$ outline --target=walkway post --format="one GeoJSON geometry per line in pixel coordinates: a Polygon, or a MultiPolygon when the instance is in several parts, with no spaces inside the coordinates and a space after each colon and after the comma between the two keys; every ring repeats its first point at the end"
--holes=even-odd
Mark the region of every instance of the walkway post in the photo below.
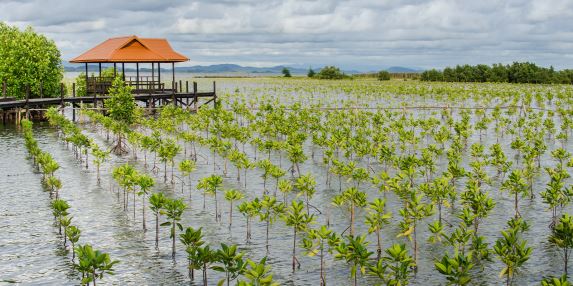
{"type": "MultiPolygon", "coordinates": [[[[75,122],[76,118],[76,113],[75,109],[74,102],[72,102],[72,121],[75,122]]],[[[76,96],[76,92],[75,83],[76,82],[72,83],[72,97],[75,98],[76,96]]]]}
{"type": "Polygon", "coordinates": [[[64,84],[62,83],[60,84],[61,98],[61,112],[63,116],[64,113],[64,109],[65,105],[64,100],[64,84]]]}
{"type": "Polygon", "coordinates": [[[194,109],[196,113],[198,110],[198,103],[197,86],[197,82],[194,81],[193,84],[194,101],[194,109]]]}
{"type": "Polygon", "coordinates": [[[26,91],[25,108],[25,115],[26,119],[29,119],[29,109],[28,105],[30,94],[30,86],[28,83],[26,86],[26,91]]]}
{"type": "Polygon", "coordinates": [[[214,97],[213,101],[214,103],[214,107],[216,107],[217,96],[216,93],[216,83],[217,82],[213,81],[213,91],[214,97]]]}

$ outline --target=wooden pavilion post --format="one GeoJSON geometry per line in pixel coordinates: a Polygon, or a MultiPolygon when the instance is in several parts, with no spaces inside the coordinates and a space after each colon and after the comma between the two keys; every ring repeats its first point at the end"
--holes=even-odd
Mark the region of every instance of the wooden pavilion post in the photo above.
{"type": "Polygon", "coordinates": [[[114,61],[113,65],[114,71],[113,76],[114,74],[114,80],[117,75],[116,63],[114,61]]]}
{"type": "Polygon", "coordinates": [[[139,90],[139,63],[136,63],[136,90],[139,90]]]}
{"type": "Polygon", "coordinates": [[[175,81],[175,64],[176,63],[172,62],[172,80],[173,84],[172,88],[175,90],[176,90],[175,81]]]}
{"type": "Polygon", "coordinates": [[[157,66],[158,72],[158,89],[162,90],[161,83],[161,70],[160,63],[159,61],[157,66]]]}
{"type": "Polygon", "coordinates": [[[99,76],[101,79],[102,74],[102,70],[101,63],[102,62],[98,63],[99,72],[99,76]]]}
{"type": "Polygon", "coordinates": [[[153,86],[152,89],[153,90],[155,90],[155,79],[154,74],[155,76],[155,69],[154,71],[155,66],[153,62],[151,63],[152,67],[152,78],[151,82],[153,86]]]}
{"type": "Polygon", "coordinates": [[[125,65],[126,64],[122,63],[122,79],[125,83],[125,65]]]}
{"type": "Polygon", "coordinates": [[[85,66],[85,86],[86,96],[88,93],[88,83],[89,79],[88,72],[88,64],[86,61],[85,66]]]}

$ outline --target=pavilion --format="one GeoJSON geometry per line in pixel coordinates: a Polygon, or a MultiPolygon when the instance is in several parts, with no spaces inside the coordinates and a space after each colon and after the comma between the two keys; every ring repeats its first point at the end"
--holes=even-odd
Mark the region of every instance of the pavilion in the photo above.
{"type": "Polygon", "coordinates": [[[113,77],[109,77],[102,76],[102,63],[113,64],[114,78],[117,74],[117,64],[121,64],[121,73],[126,84],[134,87],[134,93],[144,93],[160,91],[165,92],[165,87],[161,80],[161,63],[171,63],[172,73],[172,89],[167,92],[172,92],[176,90],[175,71],[175,63],[189,61],[187,57],[173,50],[167,39],[151,38],[140,38],[134,35],[130,36],[111,38],[103,42],[70,61],[72,63],[84,63],[86,76],[86,94],[106,94],[113,81],[113,77]],[[136,77],[126,77],[125,73],[125,63],[136,63],[136,77]],[[140,76],[139,65],[142,64],[151,64],[151,76],[140,76]],[[93,64],[97,62],[99,69],[99,76],[88,76],[88,64],[93,64]]]}

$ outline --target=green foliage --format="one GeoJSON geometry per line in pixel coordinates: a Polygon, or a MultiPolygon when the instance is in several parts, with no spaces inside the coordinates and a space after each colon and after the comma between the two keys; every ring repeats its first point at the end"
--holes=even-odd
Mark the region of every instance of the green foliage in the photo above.
{"type": "Polygon", "coordinates": [[[377,79],[381,81],[390,80],[391,78],[390,73],[387,71],[379,71],[377,74],[377,79]]]}
{"type": "Polygon", "coordinates": [[[307,77],[312,78],[316,75],[316,72],[311,68],[309,68],[307,75],[307,77]]]}
{"type": "Polygon", "coordinates": [[[475,66],[467,65],[458,65],[453,68],[448,67],[441,71],[435,69],[424,71],[421,76],[421,80],[426,81],[466,82],[497,82],[520,83],[540,83],[547,84],[552,83],[573,84],[573,70],[569,70],[555,71],[553,67],[548,68],[540,67],[533,63],[527,62],[515,62],[510,65],[494,64],[491,66],[480,64],[475,66]]]}
{"type": "Polygon", "coordinates": [[[560,277],[545,277],[541,282],[541,286],[571,286],[572,284],[567,280],[567,276],[565,275],[564,275],[560,277]]]}
{"type": "Polygon", "coordinates": [[[240,280],[238,283],[239,286],[276,286],[281,285],[273,280],[273,275],[271,272],[271,266],[266,265],[266,257],[262,259],[257,263],[249,259],[247,261],[247,267],[244,273],[244,277],[248,280],[240,280]]]}
{"type": "Polygon", "coordinates": [[[113,275],[114,273],[113,266],[120,262],[116,260],[111,261],[109,254],[100,252],[99,250],[94,250],[90,244],[86,244],[84,245],[78,245],[75,250],[78,256],[79,261],[75,265],[76,269],[82,273],[82,285],[86,285],[91,282],[96,282],[94,281],[103,279],[104,274],[113,275]]]}
{"type": "Polygon", "coordinates": [[[53,41],[37,33],[30,26],[22,31],[15,27],[10,26],[2,22],[0,22],[0,65],[0,82],[6,81],[8,95],[21,99],[25,97],[26,87],[29,84],[31,94],[38,97],[42,88],[44,97],[60,97],[60,84],[63,78],[63,68],[60,56],[60,52],[53,41]]]}
{"type": "Polygon", "coordinates": [[[385,250],[386,255],[378,260],[376,264],[370,265],[368,274],[382,279],[387,285],[400,286],[408,285],[412,273],[412,269],[416,266],[413,258],[409,255],[405,245],[403,244],[395,244],[385,250]]]}
{"type": "Polygon", "coordinates": [[[527,227],[526,223],[520,219],[513,219],[508,222],[509,229],[501,231],[502,237],[497,240],[493,248],[495,253],[505,266],[498,275],[501,277],[506,277],[506,284],[510,286],[516,273],[524,263],[528,261],[532,252],[532,248],[527,246],[527,242],[521,236],[521,234],[527,227]]]}
{"type": "Polygon", "coordinates": [[[113,81],[112,86],[109,90],[109,96],[111,97],[105,100],[105,105],[108,109],[109,117],[113,119],[114,121],[119,122],[128,126],[132,125],[135,121],[137,116],[137,106],[133,97],[132,92],[132,87],[127,85],[123,82],[122,78],[118,76],[113,81]]]}
{"type": "Polygon", "coordinates": [[[471,253],[467,256],[457,253],[451,257],[446,253],[441,260],[434,263],[435,267],[441,274],[445,275],[448,281],[448,285],[467,285],[471,282],[471,277],[469,271],[473,268],[472,257],[471,253]]]}
{"type": "Polygon", "coordinates": [[[288,78],[291,77],[291,74],[289,69],[285,67],[282,70],[282,72],[283,76],[288,78]]]}
{"type": "Polygon", "coordinates": [[[568,263],[573,247],[573,217],[568,214],[563,214],[558,223],[552,230],[552,232],[549,238],[549,242],[559,248],[563,251],[564,267],[564,275],[567,276],[568,272],[568,263]]]}
{"type": "Polygon", "coordinates": [[[315,77],[319,79],[330,79],[328,80],[342,79],[346,77],[341,71],[338,67],[332,66],[325,66],[313,77],[315,77]]]}

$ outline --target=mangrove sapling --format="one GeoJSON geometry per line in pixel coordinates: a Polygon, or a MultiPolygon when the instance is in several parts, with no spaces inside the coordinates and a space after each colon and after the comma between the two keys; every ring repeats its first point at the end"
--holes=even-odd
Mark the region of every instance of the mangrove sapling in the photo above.
{"type": "Polygon", "coordinates": [[[564,272],[563,276],[568,277],[568,263],[573,247],[573,217],[568,214],[563,214],[559,221],[553,229],[548,241],[563,251],[564,272]]]}
{"type": "Polygon", "coordinates": [[[239,212],[246,218],[246,240],[247,244],[250,240],[251,236],[251,219],[257,215],[258,215],[260,206],[260,202],[258,198],[253,199],[255,200],[249,202],[247,201],[246,201],[240,204],[238,207],[239,212]]]}
{"type": "MultiPolygon", "coordinates": [[[[189,185],[190,187],[191,185],[191,173],[196,170],[196,163],[193,161],[187,159],[180,162],[178,168],[179,166],[179,170],[182,174],[182,177],[188,177],[189,185]]],[[[184,181],[181,178],[182,184],[181,190],[183,194],[184,181]]],[[[189,192],[190,192],[189,196],[191,199],[191,187],[189,192]]]]}
{"type": "Polygon", "coordinates": [[[368,213],[365,220],[366,225],[368,225],[368,234],[376,233],[377,241],[377,255],[378,259],[380,258],[382,251],[380,232],[383,226],[389,223],[389,219],[391,218],[392,214],[389,212],[385,212],[385,208],[386,200],[384,199],[376,198],[371,202],[368,205],[367,211],[368,213]]]}
{"type": "Polygon", "coordinates": [[[171,183],[174,184],[174,174],[173,170],[174,166],[174,158],[180,151],[180,146],[172,139],[167,139],[162,142],[158,149],[158,154],[161,160],[164,164],[164,182],[167,182],[167,163],[169,162],[171,169],[171,183]]]}
{"type": "Polygon", "coordinates": [[[506,277],[506,285],[511,285],[513,281],[514,276],[524,263],[528,261],[533,249],[527,246],[527,241],[522,238],[521,235],[524,230],[528,228],[527,224],[519,218],[513,219],[508,222],[508,229],[502,231],[501,233],[503,237],[497,239],[493,248],[495,253],[505,266],[501,271],[499,275],[501,277],[506,277]]]}
{"type": "Polygon", "coordinates": [[[365,274],[368,263],[369,258],[373,253],[368,251],[367,247],[369,243],[366,239],[366,235],[359,236],[355,237],[352,235],[348,235],[345,240],[341,241],[339,245],[335,249],[337,253],[335,255],[335,259],[340,260],[345,260],[347,264],[352,264],[350,271],[353,279],[353,285],[356,286],[357,284],[357,280],[358,272],[365,274]]]}
{"type": "Polygon", "coordinates": [[[257,210],[259,215],[260,221],[264,221],[266,226],[266,250],[267,256],[269,253],[269,231],[270,225],[274,222],[276,218],[280,216],[284,213],[285,205],[281,203],[277,202],[276,197],[268,196],[269,195],[264,195],[262,200],[260,200],[260,205],[254,209],[257,210]]]}
{"type": "Polygon", "coordinates": [[[109,117],[113,120],[115,124],[112,124],[112,128],[117,138],[117,145],[111,150],[119,154],[124,154],[126,151],[123,145],[123,136],[132,124],[135,122],[138,115],[138,108],[136,103],[132,94],[132,87],[125,84],[120,76],[117,76],[113,81],[112,85],[108,91],[110,97],[104,101],[104,103],[108,111],[109,117]]]}
{"type": "Polygon", "coordinates": [[[66,247],[67,243],[67,228],[71,225],[72,217],[70,216],[64,216],[59,219],[59,223],[63,229],[64,231],[64,236],[63,234],[64,239],[63,244],[64,248],[66,247]]]}
{"type": "Polygon", "coordinates": [[[447,253],[443,256],[441,260],[434,262],[434,265],[438,272],[445,276],[448,281],[447,285],[460,285],[458,286],[468,285],[471,281],[471,277],[469,271],[475,266],[472,262],[472,254],[471,252],[467,255],[456,253],[450,257],[447,253]]]}
{"type": "Polygon", "coordinates": [[[552,221],[550,226],[552,229],[557,222],[557,218],[558,208],[561,208],[561,211],[570,202],[573,197],[573,186],[565,187],[565,180],[570,177],[569,173],[567,171],[556,168],[545,168],[551,180],[547,183],[547,188],[542,192],[540,194],[543,199],[543,202],[548,205],[552,212],[552,221]]]}
{"type": "Polygon", "coordinates": [[[96,286],[96,279],[103,279],[104,274],[113,275],[114,271],[113,266],[120,262],[116,260],[111,261],[109,254],[100,252],[99,250],[95,250],[88,244],[83,245],[78,245],[75,251],[78,256],[78,262],[75,266],[82,274],[82,285],[86,285],[93,281],[93,286],[96,286]]]}
{"type": "Polygon", "coordinates": [[[78,242],[81,235],[81,230],[77,227],[73,225],[71,225],[66,228],[65,233],[65,234],[69,241],[70,241],[73,255],[72,258],[72,262],[74,262],[75,258],[75,246],[77,242],[78,242]]]}
{"type": "Polygon", "coordinates": [[[244,254],[243,252],[237,252],[237,245],[231,245],[229,246],[221,242],[221,249],[218,249],[214,254],[214,260],[221,264],[212,266],[211,269],[216,271],[225,273],[225,278],[220,280],[217,285],[222,285],[226,280],[226,285],[230,286],[231,281],[235,280],[240,275],[244,272],[246,265],[247,265],[243,258],[244,254]]]}
{"type": "Polygon", "coordinates": [[[238,201],[244,198],[244,194],[238,190],[232,189],[225,191],[225,199],[230,202],[229,219],[229,227],[230,229],[232,225],[233,211],[233,203],[234,201],[238,201]]]}
{"type": "Polygon", "coordinates": [[[71,207],[70,206],[65,200],[59,199],[54,199],[51,203],[52,212],[54,216],[58,223],[59,231],[60,236],[62,233],[62,218],[68,215],[68,214],[67,210],[71,207]]]}
{"type": "Polygon", "coordinates": [[[140,174],[142,175],[138,175],[136,179],[137,183],[135,183],[139,186],[140,190],[137,194],[142,197],[142,225],[144,232],[147,231],[146,225],[145,208],[146,210],[145,201],[147,200],[147,196],[148,196],[151,189],[154,185],[155,183],[153,179],[153,178],[148,175],[144,174],[140,174]]]}
{"type": "Polygon", "coordinates": [[[311,257],[317,255],[320,257],[320,276],[321,286],[326,285],[326,279],[324,269],[325,246],[327,246],[327,253],[332,254],[334,250],[341,240],[341,238],[338,234],[327,228],[324,224],[320,229],[309,229],[307,233],[306,237],[303,237],[302,246],[306,251],[306,255],[311,256],[311,257]]]}
{"type": "Polygon", "coordinates": [[[510,174],[507,180],[503,182],[502,187],[503,190],[506,190],[511,193],[514,197],[514,201],[515,217],[520,217],[519,208],[519,196],[525,196],[528,191],[528,187],[523,175],[523,171],[519,169],[514,169],[510,174]]]}
{"type": "Polygon", "coordinates": [[[568,279],[566,275],[562,275],[561,277],[544,277],[542,281],[541,282],[541,286],[569,286],[573,285],[566,279],[568,279]]]}
{"type": "Polygon", "coordinates": [[[415,268],[416,264],[412,258],[408,253],[405,244],[394,244],[385,250],[386,255],[378,260],[376,264],[369,266],[369,274],[377,277],[381,279],[388,285],[408,285],[412,273],[411,269],[415,268]]]}
{"type": "Polygon", "coordinates": [[[194,270],[200,269],[200,265],[196,262],[197,249],[201,247],[205,242],[203,241],[202,228],[196,230],[191,227],[187,227],[184,232],[180,234],[180,239],[181,243],[185,246],[185,251],[187,252],[188,262],[188,267],[190,279],[193,281],[194,279],[194,270]]]}
{"type": "Polygon", "coordinates": [[[473,236],[475,239],[478,235],[478,229],[480,224],[483,219],[489,215],[494,208],[496,204],[487,192],[482,192],[478,181],[473,180],[469,180],[466,185],[466,189],[461,195],[461,199],[464,210],[467,209],[470,211],[473,216],[473,222],[470,223],[474,225],[474,231],[473,236]]]}
{"type": "Polygon", "coordinates": [[[288,145],[288,150],[287,148],[288,153],[288,157],[291,162],[296,169],[298,176],[301,176],[300,169],[299,165],[307,160],[307,156],[305,155],[302,146],[303,145],[297,144],[293,145],[288,145]]]}
{"type": "Polygon", "coordinates": [[[208,285],[207,276],[207,269],[208,271],[210,265],[215,262],[215,251],[210,249],[209,245],[205,245],[207,246],[199,247],[197,248],[197,252],[195,258],[196,261],[202,271],[203,279],[203,285],[208,285]]]}
{"type": "Polygon", "coordinates": [[[59,191],[62,187],[62,184],[60,180],[54,176],[49,176],[45,181],[46,186],[50,189],[50,195],[51,197],[54,193],[57,200],[59,197],[59,191]]]}
{"type": "Polygon", "coordinates": [[[405,207],[399,210],[401,216],[403,217],[403,221],[400,222],[400,227],[402,231],[399,236],[406,236],[412,241],[414,250],[414,262],[417,263],[417,252],[418,248],[417,237],[417,226],[418,222],[426,217],[431,216],[434,211],[433,205],[425,203],[422,200],[423,194],[417,195],[416,192],[411,192],[410,198],[406,203],[405,207]]]}
{"type": "Polygon", "coordinates": [[[343,192],[343,193],[335,196],[332,200],[332,204],[335,206],[340,207],[348,211],[350,215],[350,223],[348,228],[350,229],[350,236],[354,235],[354,226],[356,207],[362,208],[362,207],[366,206],[367,202],[367,197],[366,193],[360,191],[354,187],[351,187],[343,192]]]}
{"type": "Polygon", "coordinates": [[[448,199],[455,190],[454,186],[449,183],[451,179],[448,174],[444,174],[444,175],[433,180],[431,184],[420,185],[420,189],[427,197],[431,199],[433,204],[437,206],[438,212],[438,220],[441,225],[442,222],[442,209],[444,206],[449,207],[448,199]]]}
{"type": "Polygon", "coordinates": [[[205,209],[206,194],[212,194],[215,199],[215,214],[216,222],[219,222],[220,218],[218,207],[217,193],[221,186],[222,186],[223,180],[221,176],[213,174],[213,175],[201,179],[198,184],[196,188],[203,190],[203,209],[205,209]]]}
{"type": "Polygon", "coordinates": [[[253,285],[268,286],[277,286],[281,285],[273,280],[273,275],[271,272],[271,266],[266,264],[267,257],[264,257],[257,263],[247,258],[247,267],[245,268],[243,276],[247,279],[247,281],[239,280],[237,286],[249,286],[253,285]]]}
{"type": "Polygon", "coordinates": [[[93,144],[92,148],[92,152],[93,162],[96,166],[97,178],[97,182],[99,186],[101,180],[100,173],[100,167],[102,163],[104,163],[109,156],[109,152],[107,151],[100,150],[98,146],[93,144]]]}
{"type": "Polygon", "coordinates": [[[134,160],[135,159],[137,159],[137,150],[141,145],[141,143],[143,136],[141,133],[137,132],[129,132],[127,135],[127,140],[131,147],[134,160]]]}
{"type": "Polygon", "coordinates": [[[161,211],[163,208],[167,199],[164,195],[163,193],[154,193],[149,197],[150,208],[155,215],[155,248],[159,250],[159,244],[158,246],[159,238],[159,216],[162,214],[161,211]]]}
{"type": "Polygon", "coordinates": [[[296,181],[294,185],[294,186],[298,192],[298,195],[304,195],[306,206],[307,215],[310,215],[309,206],[309,202],[312,197],[316,191],[316,182],[314,177],[311,173],[307,173],[307,174],[299,176],[296,181]]]}
{"type": "Polygon", "coordinates": [[[273,195],[276,196],[276,192],[278,191],[278,183],[281,177],[283,177],[286,173],[284,170],[277,166],[274,166],[271,171],[271,175],[275,180],[275,190],[273,195]]]}
{"type": "Polygon", "coordinates": [[[294,200],[291,204],[286,210],[286,212],[282,217],[285,222],[287,226],[293,227],[293,241],[292,264],[292,271],[295,272],[295,268],[296,264],[300,270],[300,263],[296,257],[296,252],[297,232],[302,232],[307,231],[308,225],[312,223],[314,219],[314,215],[304,214],[304,204],[302,201],[298,201],[294,200]]]}
{"type": "Polygon", "coordinates": [[[279,181],[278,179],[278,187],[279,191],[283,194],[283,202],[286,206],[287,202],[287,195],[293,190],[293,186],[291,182],[288,180],[284,179],[280,179],[279,181]]]}
{"type": "Polygon", "coordinates": [[[256,163],[257,167],[263,170],[262,179],[263,177],[263,182],[264,194],[267,194],[268,192],[266,187],[266,183],[268,179],[268,178],[271,174],[271,172],[274,166],[269,159],[265,159],[260,161],[259,161],[256,163]]]}
{"type": "Polygon", "coordinates": [[[168,221],[161,224],[161,226],[170,226],[171,229],[170,234],[170,238],[172,238],[172,257],[175,258],[176,250],[176,243],[175,245],[176,237],[176,228],[178,228],[181,232],[183,229],[182,225],[179,222],[183,213],[187,206],[183,201],[182,199],[166,199],[161,212],[166,215],[168,221]]]}

